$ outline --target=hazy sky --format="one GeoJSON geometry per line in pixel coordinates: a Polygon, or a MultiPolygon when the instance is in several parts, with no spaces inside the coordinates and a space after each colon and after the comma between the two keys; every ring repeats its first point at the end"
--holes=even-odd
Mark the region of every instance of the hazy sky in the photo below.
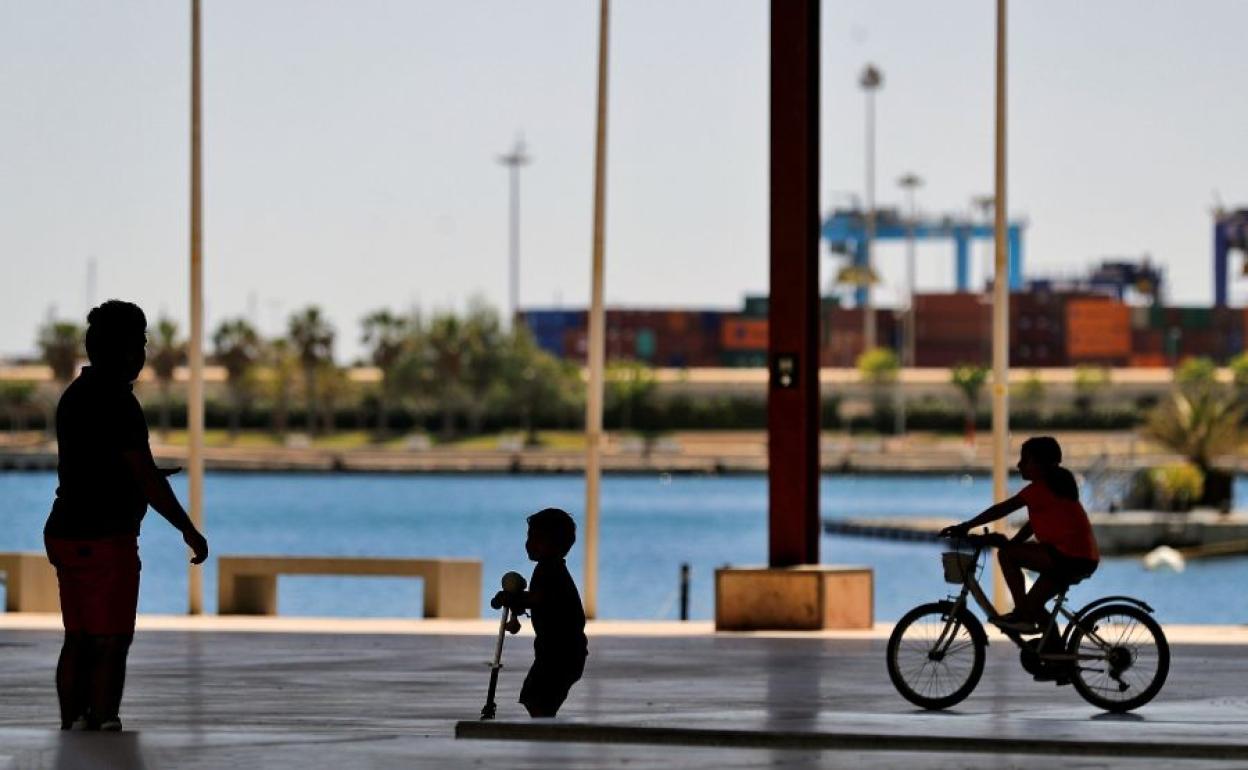
{"type": "MultiPolygon", "coordinates": [[[[280,330],[288,313],[309,302],[323,305],[340,330],[340,360],[357,352],[358,318],[375,307],[459,308],[475,294],[501,306],[506,302],[507,174],[494,160],[522,130],[536,162],[524,171],[522,304],[582,305],[588,294],[597,5],[596,1],[205,0],[206,287],[208,323],[250,312],[267,333],[280,330]]],[[[1242,53],[1248,3],[1238,1],[1032,0],[1010,4],[1010,211],[1029,220],[1025,256],[1029,274],[1072,273],[1100,256],[1149,253],[1167,266],[1172,300],[1208,303],[1212,294],[1210,209],[1216,190],[1227,204],[1248,205],[1248,68],[1242,53]]],[[[35,328],[48,312],[79,318],[86,308],[88,260],[99,265],[95,298],[124,297],[184,320],[187,305],[188,3],[167,0],[0,0],[0,355],[31,351],[35,328]]],[[[762,0],[618,0],[613,4],[606,291],[610,303],[731,307],[767,286],[767,3],[762,0]]],[[[863,99],[855,80],[864,62],[877,62],[886,80],[878,98],[880,203],[900,201],[895,179],[911,169],[926,179],[919,205],[930,212],[968,209],[970,196],[991,190],[993,21],[991,0],[825,2],[822,191],[827,209],[863,187],[863,99]]],[[[920,250],[920,288],[952,286],[952,246],[940,243],[920,250]]],[[[886,301],[901,278],[901,246],[880,248],[886,301]]],[[[1248,286],[1236,283],[1233,298],[1248,299],[1248,286]]]]}

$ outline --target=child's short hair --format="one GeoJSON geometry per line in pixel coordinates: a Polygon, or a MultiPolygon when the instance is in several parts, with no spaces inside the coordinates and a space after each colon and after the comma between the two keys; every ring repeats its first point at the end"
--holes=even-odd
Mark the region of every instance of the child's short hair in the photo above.
{"type": "Polygon", "coordinates": [[[562,555],[566,555],[571,549],[576,540],[576,526],[574,520],[566,511],[556,508],[546,508],[528,517],[527,521],[531,530],[548,539],[550,543],[560,550],[562,555]]]}

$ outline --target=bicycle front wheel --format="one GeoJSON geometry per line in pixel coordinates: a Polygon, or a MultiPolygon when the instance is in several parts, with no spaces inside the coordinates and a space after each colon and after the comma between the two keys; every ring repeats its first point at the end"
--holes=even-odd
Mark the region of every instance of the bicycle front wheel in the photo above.
{"type": "Polygon", "coordinates": [[[900,694],[912,703],[926,709],[936,710],[950,707],[964,700],[975,688],[983,673],[987,641],[982,627],[976,618],[965,610],[954,616],[948,603],[931,603],[914,608],[898,622],[889,640],[887,648],[887,666],[890,679],[900,694]]]}
{"type": "Polygon", "coordinates": [[[1121,713],[1133,710],[1151,701],[1159,692],[1167,678],[1170,661],[1170,652],[1167,640],[1159,624],[1143,609],[1128,604],[1113,604],[1097,608],[1076,622],[1067,649],[1075,658],[1071,675],[1072,684],[1082,697],[1090,703],[1107,711],[1121,713]]]}

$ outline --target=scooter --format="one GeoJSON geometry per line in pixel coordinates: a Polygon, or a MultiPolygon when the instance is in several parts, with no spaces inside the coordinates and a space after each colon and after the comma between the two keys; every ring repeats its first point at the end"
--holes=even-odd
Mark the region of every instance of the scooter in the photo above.
{"type": "MultiPolygon", "coordinates": [[[[491,601],[491,607],[502,610],[493,659],[490,665],[490,677],[486,702],[482,710],[480,720],[493,720],[496,713],[495,698],[499,672],[502,667],[501,658],[506,633],[517,634],[521,626],[517,612],[510,607],[508,602],[500,602],[496,599],[491,601]]],[[[520,595],[527,587],[527,580],[517,572],[506,572],[502,578],[501,583],[502,591],[509,595],[520,595]]]]}

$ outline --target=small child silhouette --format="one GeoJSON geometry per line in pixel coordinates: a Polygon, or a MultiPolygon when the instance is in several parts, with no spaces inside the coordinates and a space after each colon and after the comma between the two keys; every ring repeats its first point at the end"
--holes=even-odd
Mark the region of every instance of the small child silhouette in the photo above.
{"type": "Polygon", "coordinates": [[[546,508],[528,517],[527,555],[536,563],[527,591],[517,594],[498,593],[492,603],[499,608],[506,602],[517,611],[529,610],[535,635],[535,661],[524,682],[519,700],[526,708],[531,717],[554,717],[574,684],[581,678],[587,653],[587,640],[584,632],[585,614],[578,590],[563,560],[575,542],[575,523],[569,514],[561,509],[546,508]]]}

